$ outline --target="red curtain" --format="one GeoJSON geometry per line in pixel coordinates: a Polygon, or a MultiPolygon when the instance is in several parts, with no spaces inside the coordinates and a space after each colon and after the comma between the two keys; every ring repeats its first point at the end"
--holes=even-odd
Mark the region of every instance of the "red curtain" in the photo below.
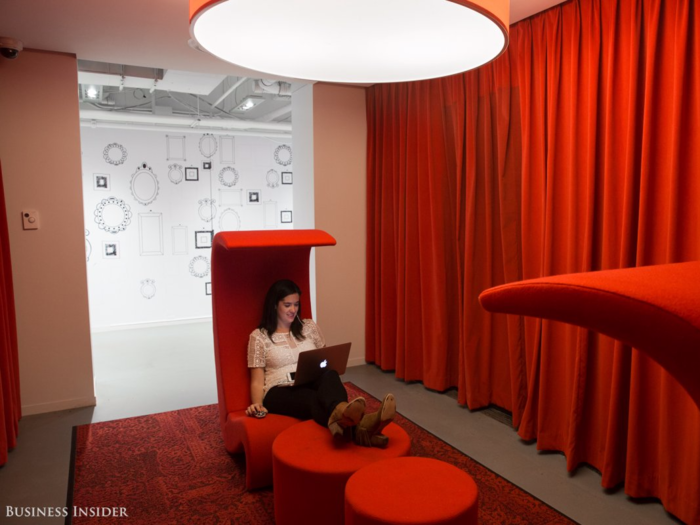
{"type": "Polygon", "coordinates": [[[21,416],[21,408],[19,386],[18,351],[14,300],[7,219],[1,165],[0,167],[0,341],[0,466],[6,464],[8,457],[8,451],[15,447],[18,433],[18,423],[21,416]]]}
{"type": "Polygon", "coordinates": [[[585,461],[600,470],[605,488],[624,482],[626,492],[635,497],[658,496],[669,511],[690,524],[700,522],[700,412],[683,390],[654,362],[609,338],[561,323],[485,313],[478,304],[477,295],[488,287],[515,280],[558,274],[700,259],[700,15],[693,0],[574,0],[512,26],[508,51],[493,63],[464,75],[424,82],[374,86],[368,90],[368,215],[367,359],[407,380],[419,380],[432,389],[459,386],[459,401],[473,409],[493,403],[511,410],[521,438],[538,440],[538,449],[564,451],[570,470],[585,461]]]}

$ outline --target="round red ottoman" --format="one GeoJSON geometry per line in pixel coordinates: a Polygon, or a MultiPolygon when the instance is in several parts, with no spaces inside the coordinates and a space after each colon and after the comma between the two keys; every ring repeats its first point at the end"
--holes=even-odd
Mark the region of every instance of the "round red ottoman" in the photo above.
{"type": "Polygon", "coordinates": [[[404,430],[392,422],[381,432],[390,439],[385,449],[362,447],[350,442],[338,442],[333,440],[329,430],[310,420],[290,427],[279,434],[273,444],[273,488],[276,525],[343,524],[345,485],[349,477],[363,467],[382,460],[408,455],[410,450],[410,438],[404,430]]]}
{"type": "Polygon", "coordinates": [[[473,478],[453,465],[433,459],[416,457],[404,457],[383,461],[367,466],[352,475],[346,485],[345,500],[345,525],[414,524],[456,525],[477,524],[478,515],[477,488],[473,478]]]}

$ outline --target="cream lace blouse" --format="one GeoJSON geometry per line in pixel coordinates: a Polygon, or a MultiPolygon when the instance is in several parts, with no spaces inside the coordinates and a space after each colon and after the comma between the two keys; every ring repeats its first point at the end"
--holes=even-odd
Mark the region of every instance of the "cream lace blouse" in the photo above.
{"type": "Polygon", "coordinates": [[[277,385],[287,383],[287,373],[296,371],[299,352],[322,347],[326,345],[324,336],[316,323],[311,319],[304,319],[302,333],[305,337],[304,341],[299,341],[290,334],[273,333],[271,341],[265,330],[257,329],[250,334],[248,349],[248,368],[264,368],[264,381],[263,396],[265,396],[269,389],[277,385]]]}

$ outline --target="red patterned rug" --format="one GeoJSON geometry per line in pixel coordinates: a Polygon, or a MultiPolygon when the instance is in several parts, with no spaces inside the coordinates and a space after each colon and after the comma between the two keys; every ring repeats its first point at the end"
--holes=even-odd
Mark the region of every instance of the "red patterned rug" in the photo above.
{"type": "MultiPolygon", "coordinates": [[[[245,465],[242,455],[232,456],[226,453],[221,435],[216,404],[194,408],[74,427],[73,432],[73,448],[67,508],[78,507],[93,512],[92,516],[67,517],[66,524],[159,524],[240,524],[261,525],[274,523],[273,494],[271,488],[246,493],[244,481],[245,465]]],[[[462,469],[474,478],[479,490],[479,511],[481,524],[520,524],[543,525],[576,523],[543,502],[501,477],[404,417],[397,415],[395,422],[404,428],[412,439],[412,455],[435,458],[450,463],[462,469]]],[[[377,400],[354,385],[346,383],[351,398],[360,394],[366,398],[369,410],[380,406],[377,400]]]]}

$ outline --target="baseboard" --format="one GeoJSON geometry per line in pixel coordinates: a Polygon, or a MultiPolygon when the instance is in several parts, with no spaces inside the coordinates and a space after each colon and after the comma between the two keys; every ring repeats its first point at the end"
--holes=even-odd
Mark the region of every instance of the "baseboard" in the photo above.
{"type": "Polygon", "coordinates": [[[348,363],[347,366],[350,367],[362,365],[366,364],[365,358],[363,357],[356,357],[348,359],[348,363]]]}
{"type": "Polygon", "coordinates": [[[212,316],[207,317],[177,319],[164,321],[135,323],[129,324],[123,324],[104,327],[97,327],[91,328],[91,333],[97,333],[135,329],[146,328],[151,328],[171,326],[186,324],[190,324],[208,322],[212,322],[212,316]]]}
{"type": "Polygon", "coordinates": [[[89,396],[87,397],[70,399],[30,405],[22,405],[22,416],[27,416],[59,411],[85,407],[96,406],[96,396],[89,396]]]}

